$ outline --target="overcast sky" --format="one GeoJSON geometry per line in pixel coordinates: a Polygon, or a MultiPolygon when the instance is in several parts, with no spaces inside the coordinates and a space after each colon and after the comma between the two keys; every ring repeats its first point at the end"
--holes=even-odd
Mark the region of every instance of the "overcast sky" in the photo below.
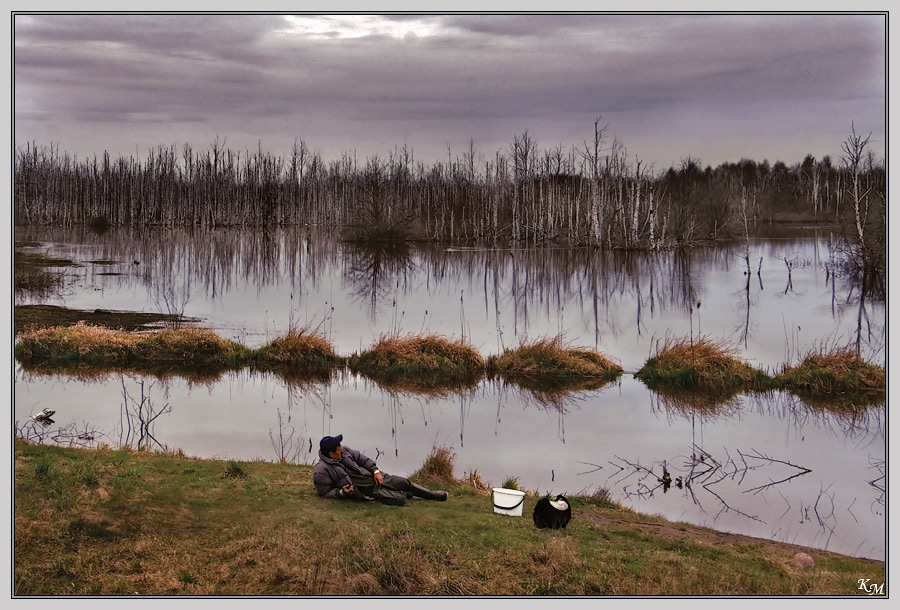
{"type": "Polygon", "coordinates": [[[885,15],[476,15],[33,15],[14,16],[14,143],[54,144],[80,158],[103,153],[144,156],[151,147],[186,144],[205,151],[217,137],[230,149],[287,153],[299,139],[330,160],[354,149],[360,159],[405,145],[426,163],[462,154],[472,139],[477,152],[487,157],[508,149],[515,136],[527,131],[541,150],[579,146],[592,137],[595,118],[626,146],[629,156],[662,171],[689,156],[708,166],[744,158],[797,163],[807,154],[837,158],[853,121],[859,133],[872,133],[872,150],[884,155],[886,111],[885,15]]]}

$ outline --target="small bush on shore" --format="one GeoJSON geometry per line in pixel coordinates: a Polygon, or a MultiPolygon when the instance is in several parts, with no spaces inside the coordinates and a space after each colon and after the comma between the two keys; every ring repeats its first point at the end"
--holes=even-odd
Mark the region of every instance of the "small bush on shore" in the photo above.
{"type": "Polygon", "coordinates": [[[455,454],[450,447],[440,446],[442,447],[435,446],[423,464],[410,478],[422,483],[445,484],[450,483],[455,481],[454,474],[454,466],[455,454]]]}

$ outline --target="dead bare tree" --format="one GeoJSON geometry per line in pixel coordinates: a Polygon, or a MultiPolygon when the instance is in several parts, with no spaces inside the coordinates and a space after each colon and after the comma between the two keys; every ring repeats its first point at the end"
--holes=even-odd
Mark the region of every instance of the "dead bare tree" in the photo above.
{"type": "Polygon", "coordinates": [[[843,152],[842,159],[846,167],[851,172],[851,183],[849,187],[849,192],[853,206],[858,242],[864,261],[868,261],[868,255],[865,234],[871,201],[869,197],[870,189],[863,190],[860,179],[863,169],[863,163],[866,153],[866,149],[871,138],[871,132],[864,138],[855,132],[855,125],[851,122],[851,133],[841,146],[843,152]]]}

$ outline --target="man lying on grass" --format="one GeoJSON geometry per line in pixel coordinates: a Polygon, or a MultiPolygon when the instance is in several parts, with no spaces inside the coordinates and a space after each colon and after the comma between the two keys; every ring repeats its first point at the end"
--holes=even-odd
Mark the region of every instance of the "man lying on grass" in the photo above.
{"type": "Polygon", "coordinates": [[[380,472],[374,460],[351,448],[342,446],[343,435],[323,437],[320,442],[319,460],[314,469],[314,485],[319,496],[331,499],[349,498],[360,501],[378,501],[385,504],[403,506],[407,500],[416,497],[432,500],[445,501],[447,497],[447,491],[432,491],[417,485],[402,477],[380,472]]]}

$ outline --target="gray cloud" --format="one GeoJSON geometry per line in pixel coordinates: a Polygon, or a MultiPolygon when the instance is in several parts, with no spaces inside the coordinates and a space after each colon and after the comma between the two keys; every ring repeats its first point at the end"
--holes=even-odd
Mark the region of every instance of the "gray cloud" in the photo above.
{"type": "Polygon", "coordinates": [[[528,130],[543,147],[578,145],[590,134],[597,115],[638,155],[664,168],[689,155],[713,164],[745,157],[796,162],[806,154],[836,156],[852,122],[883,145],[885,134],[885,17],[877,15],[396,15],[374,16],[351,32],[339,21],[299,23],[277,15],[15,15],[14,42],[15,142],[58,143],[62,149],[85,156],[104,151],[126,154],[175,142],[204,147],[219,133],[232,145],[282,152],[298,137],[331,157],[353,148],[360,154],[381,154],[395,145],[409,144],[424,161],[446,157],[448,145],[463,150],[471,137],[486,156],[506,147],[515,134],[528,130]]]}

